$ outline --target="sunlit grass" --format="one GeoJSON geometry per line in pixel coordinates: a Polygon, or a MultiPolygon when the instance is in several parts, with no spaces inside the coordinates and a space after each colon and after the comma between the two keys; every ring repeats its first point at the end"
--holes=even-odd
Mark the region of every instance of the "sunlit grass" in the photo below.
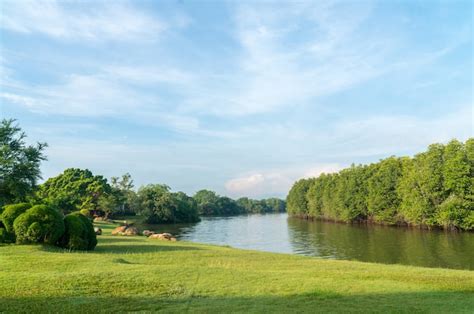
{"type": "Polygon", "coordinates": [[[0,312],[52,312],[149,311],[182,312],[188,310],[195,312],[299,312],[350,311],[373,312],[387,311],[396,312],[471,312],[474,308],[474,272],[467,271],[327,260],[298,256],[249,251],[183,242],[165,242],[138,237],[115,237],[108,235],[113,225],[101,224],[105,234],[99,237],[99,244],[94,252],[67,252],[53,247],[33,246],[0,246],[0,312]]]}

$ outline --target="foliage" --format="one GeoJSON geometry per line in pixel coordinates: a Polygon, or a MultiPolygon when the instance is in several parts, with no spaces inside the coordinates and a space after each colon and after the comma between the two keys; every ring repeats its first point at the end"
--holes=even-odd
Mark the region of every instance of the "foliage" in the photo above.
{"type": "Polygon", "coordinates": [[[208,216],[209,215],[220,215],[222,210],[219,205],[219,196],[215,192],[207,190],[201,190],[197,192],[193,197],[196,202],[198,207],[198,211],[200,215],[208,216]]]}
{"type": "Polygon", "coordinates": [[[246,197],[242,197],[237,200],[237,205],[241,208],[240,211],[244,213],[272,213],[285,212],[286,206],[285,202],[282,200],[277,198],[273,198],[258,200],[250,199],[246,197]]]}
{"type": "Polygon", "coordinates": [[[18,204],[6,205],[3,212],[0,216],[0,221],[3,226],[4,230],[4,236],[5,240],[10,240],[8,241],[15,242],[14,223],[15,219],[19,216],[25,212],[30,208],[31,208],[31,204],[27,203],[20,203],[18,204]]]}
{"type": "Polygon", "coordinates": [[[140,213],[144,216],[147,223],[176,223],[195,222],[199,221],[198,208],[194,199],[181,192],[175,193],[171,193],[169,187],[165,185],[155,184],[154,185],[150,184],[139,189],[138,194],[138,198],[140,213]]]}
{"type": "Polygon", "coordinates": [[[260,200],[255,200],[244,197],[240,198],[236,201],[228,197],[217,195],[215,192],[207,190],[199,190],[193,197],[197,204],[200,215],[207,216],[222,216],[243,214],[258,213],[284,212],[286,208],[286,205],[284,201],[276,198],[272,198],[260,200]]]}
{"type": "Polygon", "coordinates": [[[308,179],[301,179],[294,184],[291,189],[287,197],[286,204],[287,202],[287,210],[289,214],[300,216],[306,216],[308,213],[308,202],[306,196],[307,193],[314,180],[308,179]]]}
{"type": "Polygon", "coordinates": [[[109,194],[105,196],[100,199],[99,204],[100,208],[104,211],[107,216],[115,214],[124,215],[132,215],[138,211],[137,206],[137,197],[135,192],[133,189],[133,181],[130,174],[126,172],[121,178],[115,177],[111,177],[111,190],[109,194]]]}
{"type": "Polygon", "coordinates": [[[383,223],[394,224],[398,222],[397,211],[400,206],[400,198],[397,192],[397,188],[402,172],[402,160],[394,157],[390,157],[372,166],[372,172],[367,182],[368,195],[367,196],[367,212],[369,219],[379,223],[383,223]]]}
{"type": "Polygon", "coordinates": [[[89,219],[85,216],[79,212],[74,212],[65,216],[64,220],[65,230],[64,234],[59,240],[59,246],[70,249],[75,250],[93,250],[97,244],[97,240],[93,225],[89,219]]]}
{"type": "Polygon", "coordinates": [[[74,211],[84,209],[95,212],[101,210],[99,204],[101,199],[111,193],[111,188],[104,177],[99,175],[94,176],[90,170],[86,169],[85,170],[73,168],[69,168],[59,175],[49,179],[39,187],[37,195],[40,200],[62,210],[65,214],[74,211]]]}
{"type": "Polygon", "coordinates": [[[65,229],[62,215],[54,208],[46,205],[35,205],[27,210],[16,218],[14,222],[14,229],[17,243],[35,243],[56,244],[59,239],[63,234],[65,229]]]}
{"type": "Polygon", "coordinates": [[[420,226],[470,230],[474,229],[474,139],[470,139],[463,143],[453,139],[447,145],[437,144],[430,145],[427,151],[416,155],[412,158],[401,158],[391,157],[367,166],[353,166],[333,174],[323,174],[317,178],[300,180],[295,183],[287,196],[288,212],[295,216],[328,219],[347,222],[366,220],[384,224],[406,224],[420,226]]]}
{"type": "Polygon", "coordinates": [[[15,120],[11,120],[3,119],[0,123],[0,207],[7,204],[25,201],[32,192],[36,186],[37,180],[41,178],[40,173],[40,162],[46,159],[43,152],[47,145],[46,143],[38,143],[35,145],[26,145],[25,142],[26,135],[17,124],[15,126],[15,120]]]}

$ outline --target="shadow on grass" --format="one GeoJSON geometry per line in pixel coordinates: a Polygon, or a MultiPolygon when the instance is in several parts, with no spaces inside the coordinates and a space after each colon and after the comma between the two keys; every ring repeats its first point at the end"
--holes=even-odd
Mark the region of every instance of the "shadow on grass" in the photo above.
{"type": "Polygon", "coordinates": [[[202,296],[194,294],[192,296],[186,295],[137,296],[127,296],[121,297],[109,296],[29,297],[12,297],[2,298],[0,305],[0,312],[92,312],[109,312],[152,311],[175,312],[180,313],[184,311],[193,312],[217,312],[268,313],[314,313],[329,312],[333,313],[362,312],[395,312],[399,313],[428,312],[448,313],[469,312],[474,308],[473,293],[459,292],[438,291],[433,292],[396,293],[378,294],[341,295],[321,292],[286,296],[226,297],[222,296],[216,297],[202,296]]]}
{"type": "Polygon", "coordinates": [[[38,247],[43,251],[54,253],[63,253],[92,254],[133,254],[161,252],[179,251],[200,250],[200,248],[189,246],[155,245],[141,245],[132,243],[128,245],[127,244],[117,245],[118,244],[110,245],[99,245],[92,251],[75,251],[62,248],[54,246],[44,245],[38,247]]]}
{"type": "Polygon", "coordinates": [[[99,245],[103,244],[116,243],[122,243],[131,241],[140,242],[144,242],[146,239],[147,238],[143,236],[129,237],[120,236],[112,237],[103,237],[99,236],[97,237],[98,243],[99,245]]]}
{"type": "Polygon", "coordinates": [[[98,245],[92,253],[113,254],[141,253],[148,253],[170,251],[181,251],[196,250],[200,250],[200,248],[189,246],[183,246],[161,245],[141,245],[133,243],[129,245],[125,244],[116,244],[110,245],[104,244],[98,245]]]}

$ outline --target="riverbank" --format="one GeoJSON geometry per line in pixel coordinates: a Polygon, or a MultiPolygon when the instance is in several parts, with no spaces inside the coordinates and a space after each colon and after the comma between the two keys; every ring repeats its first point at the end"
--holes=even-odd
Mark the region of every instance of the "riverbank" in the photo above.
{"type": "Polygon", "coordinates": [[[0,246],[0,312],[99,312],[152,311],[179,312],[190,310],[198,312],[286,312],[290,311],[307,312],[387,311],[408,312],[468,312],[474,308],[474,272],[467,271],[327,260],[291,255],[258,252],[184,242],[170,243],[138,237],[114,237],[109,235],[114,224],[100,224],[104,232],[95,251],[87,253],[69,253],[57,248],[37,246],[0,246]]]}

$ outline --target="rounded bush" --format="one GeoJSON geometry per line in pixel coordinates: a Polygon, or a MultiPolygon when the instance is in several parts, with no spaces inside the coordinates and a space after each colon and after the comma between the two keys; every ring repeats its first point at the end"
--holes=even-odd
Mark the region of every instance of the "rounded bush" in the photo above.
{"type": "Polygon", "coordinates": [[[17,203],[19,204],[5,205],[4,208],[3,212],[0,216],[0,220],[3,225],[4,229],[5,227],[5,232],[9,233],[13,240],[14,241],[15,234],[14,233],[14,222],[16,218],[25,212],[30,208],[31,208],[31,204],[27,203],[17,203]]]}
{"type": "Polygon", "coordinates": [[[67,215],[64,219],[65,230],[64,234],[59,241],[59,245],[66,248],[74,250],[93,250],[97,244],[97,240],[93,225],[89,219],[80,212],[75,212],[67,215]]]}
{"type": "Polygon", "coordinates": [[[25,212],[17,217],[14,222],[14,229],[16,237],[16,242],[20,244],[25,243],[37,243],[56,244],[59,239],[64,233],[65,227],[64,228],[63,216],[55,209],[45,205],[37,205],[30,208],[25,212]]]}

